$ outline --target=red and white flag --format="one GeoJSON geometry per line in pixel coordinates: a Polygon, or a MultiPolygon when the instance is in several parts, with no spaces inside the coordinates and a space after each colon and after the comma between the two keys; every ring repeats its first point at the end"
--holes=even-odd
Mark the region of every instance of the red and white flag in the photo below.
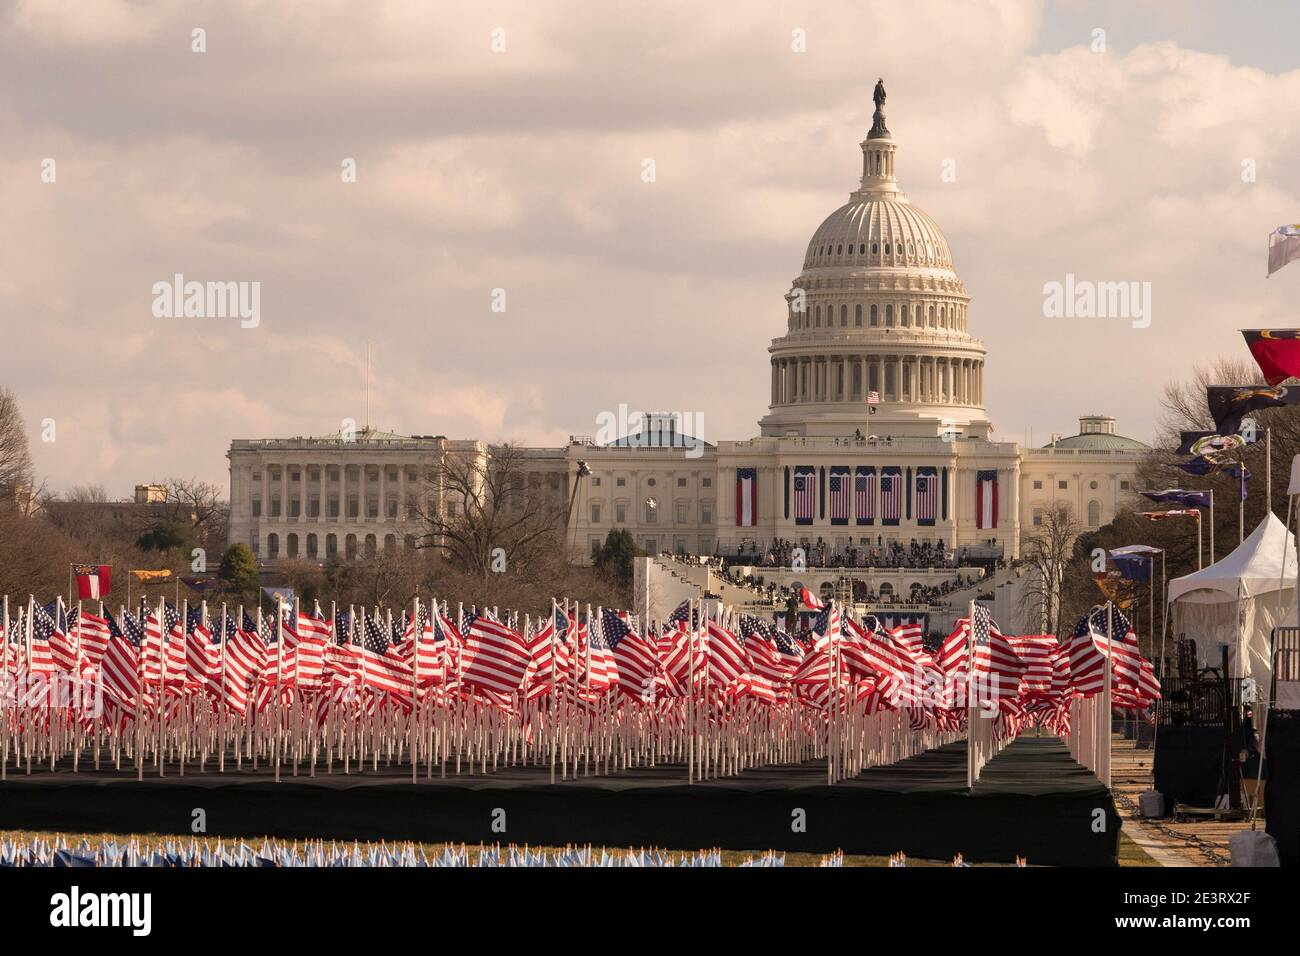
{"type": "Polygon", "coordinates": [[[83,600],[101,600],[109,594],[111,587],[111,565],[76,565],[73,570],[77,585],[79,598],[83,600]]]}

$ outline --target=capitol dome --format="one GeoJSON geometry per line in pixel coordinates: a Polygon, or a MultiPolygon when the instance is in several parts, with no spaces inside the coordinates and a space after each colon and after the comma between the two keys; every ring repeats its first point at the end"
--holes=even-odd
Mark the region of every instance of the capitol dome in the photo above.
{"type": "Polygon", "coordinates": [[[769,412],[759,423],[762,435],[786,437],[873,435],[884,437],[935,437],[940,435],[988,438],[991,429],[983,408],[984,346],[967,328],[968,294],[954,267],[949,245],[935,219],[911,203],[895,178],[897,145],[884,122],[883,89],[871,130],[862,144],[862,172],[858,188],[814,230],[800,272],[787,295],[787,333],[771,341],[771,400],[769,412]]]}
{"type": "Polygon", "coordinates": [[[809,242],[803,269],[857,265],[883,267],[890,266],[940,270],[955,278],[948,244],[937,224],[930,216],[902,198],[858,198],[842,206],[824,220],[809,242]]]}

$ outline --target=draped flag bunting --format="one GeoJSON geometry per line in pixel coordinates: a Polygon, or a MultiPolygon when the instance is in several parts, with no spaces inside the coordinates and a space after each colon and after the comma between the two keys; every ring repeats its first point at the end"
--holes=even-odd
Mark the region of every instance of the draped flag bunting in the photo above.
{"type": "Polygon", "coordinates": [[[850,519],[852,495],[852,490],[850,486],[850,468],[846,466],[831,466],[828,491],[829,516],[831,525],[847,525],[850,519]]]}
{"type": "Polygon", "coordinates": [[[854,488],[856,523],[860,525],[868,525],[874,523],[875,513],[875,468],[871,466],[857,466],[856,471],[854,488]]]}
{"type": "Polygon", "coordinates": [[[978,470],[976,477],[976,526],[980,529],[996,529],[998,525],[998,479],[996,470],[978,470]]]}
{"type": "Polygon", "coordinates": [[[736,521],[738,527],[754,527],[757,521],[758,496],[757,469],[750,467],[736,469],[736,521]]]}
{"type": "Polygon", "coordinates": [[[938,469],[932,466],[923,466],[917,469],[916,488],[916,515],[917,523],[922,526],[935,526],[938,514],[939,488],[938,469]]]}
{"type": "Polygon", "coordinates": [[[796,524],[811,525],[815,517],[817,490],[813,466],[799,466],[795,468],[793,481],[794,491],[794,516],[796,524]]]}
{"type": "Polygon", "coordinates": [[[881,467],[880,482],[880,516],[882,525],[899,525],[902,516],[904,497],[903,480],[900,467],[895,466],[881,467]]]}

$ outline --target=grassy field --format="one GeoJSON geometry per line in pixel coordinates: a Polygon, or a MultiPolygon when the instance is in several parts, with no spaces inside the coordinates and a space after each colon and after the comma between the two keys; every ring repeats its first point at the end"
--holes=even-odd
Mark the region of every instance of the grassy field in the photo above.
{"type": "MultiPolygon", "coordinates": [[[[185,838],[159,834],[59,833],[51,831],[0,830],[0,842],[13,841],[24,843],[39,839],[65,846],[78,847],[84,840],[92,849],[103,840],[113,840],[119,843],[138,841],[142,846],[151,847],[161,844],[183,842],[185,838]]],[[[1120,837],[1119,866],[1158,866],[1140,847],[1122,833],[1120,837]]],[[[788,867],[818,867],[825,856],[821,854],[787,852],[784,864],[788,867]]],[[[845,867],[885,867],[888,863],[887,856],[845,855],[843,863],[845,867]]],[[[762,851],[737,851],[727,850],[722,853],[724,864],[733,866],[760,855],[762,851]]],[[[950,865],[951,860],[927,860],[908,858],[908,866],[942,867],[950,865]]],[[[444,844],[418,844],[428,855],[442,852],[444,844]]],[[[261,844],[263,837],[246,837],[243,841],[256,848],[261,844]]],[[[481,849],[477,847],[469,847],[470,856],[476,858],[481,849]]],[[[222,842],[227,845],[239,842],[226,837],[222,842]]],[[[974,864],[978,866],[1005,866],[1008,864],[974,864]]],[[[217,842],[216,838],[208,838],[208,842],[214,846],[217,842]]],[[[671,856],[680,855],[672,851],[671,856]]],[[[283,841],[292,845],[293,841],[283,841]]]]}

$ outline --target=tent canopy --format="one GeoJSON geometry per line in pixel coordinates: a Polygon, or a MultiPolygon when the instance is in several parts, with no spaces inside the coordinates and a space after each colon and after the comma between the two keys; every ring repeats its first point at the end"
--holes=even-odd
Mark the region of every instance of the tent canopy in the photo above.
{"type": "Polygon", "coordinates": [[[1257,597],[1296,587],[1297,568],[1294,536],[1275,515],[1270,512],[1251,534],[1235,550],[1218,562],[1197,572],[1175,579],[1169,583],[1168,599],[1172,603],[1184,598],[1192,603],[1217,603],[1257,597]]]}

